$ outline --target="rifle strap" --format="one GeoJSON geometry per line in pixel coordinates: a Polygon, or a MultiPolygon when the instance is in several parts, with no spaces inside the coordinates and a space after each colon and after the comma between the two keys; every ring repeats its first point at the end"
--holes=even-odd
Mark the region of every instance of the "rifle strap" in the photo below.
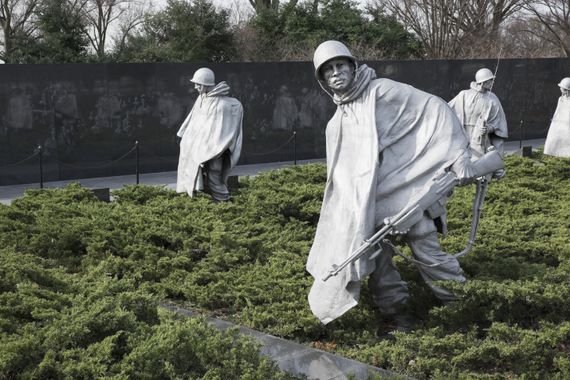
{"type": "Polygon", "coordinates": [[[489,179],[483,177],[478,180],[477,184],[475,197],[473,201],[472,212],[472,217],[470,234],[467,243],[465,247],[462,251],[455,254],[452,256],[456,259],[465,255],[469,253],[472,249],[475,243],[477,232],[482,210],[485,197],[489,183],[489,179]]]}
{"type": "MultiPolygon", "coordinates": [[[[440,266],[453,260],[455,260],[455,258],[451,257],[444,261],[437,263],[432,264],[428,264],[408,256],[402,253],[399,248],[394,245],[389,239],[383,239],[382,242],[383,243],[391,247],[394,253],[402,257],[407,260],[416,264],[421,265],[425,267],[432,268],[440,266]]],[[[377,244],[380,245],[380,243],[377,244]]]]}

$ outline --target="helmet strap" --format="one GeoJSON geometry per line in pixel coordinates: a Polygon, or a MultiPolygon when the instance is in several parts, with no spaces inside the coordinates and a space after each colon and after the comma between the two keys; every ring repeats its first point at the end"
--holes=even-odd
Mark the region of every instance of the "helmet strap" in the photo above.
{"type": "MultiPolygon", "coordinates": [[[[330,92],[327,88],[327,86],[323,85],[324,81],[325,80],[319,79],[318,79],[318,82],[320,86],[323,90],[326,93],[334,100],[334,95],[331,90],[330,92]]],[[[358,75],[358,67],[359,69],[358,63],[356,60],[352,60],[355,66],[354,71],[353,83],[357,81],[356,80],[358,75]]]]}
{"type": "Polygon", "coordinates": [[[328,90],[327,89],[323,84],[323,81],[319,79],[318,82],[320,86],[327,95],[329,95],[334,102],[334,96],[332,92],[328,90]]]}

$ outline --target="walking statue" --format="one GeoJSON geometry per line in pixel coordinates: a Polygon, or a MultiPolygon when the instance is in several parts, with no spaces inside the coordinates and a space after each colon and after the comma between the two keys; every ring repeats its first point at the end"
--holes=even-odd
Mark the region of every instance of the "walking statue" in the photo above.
{"type": "Polygon", "coordinates": [[[560,157],[570,157],[570,76],[562,79],[558,86],[560,87],[561,95],[559,98],[557,107],[551,122],[544,147],[544,154],[560,157]]]}
{"type": "Polygon", "coordinates": [[[332,98],[338,109],[326,127],[327,181],[317,229],[306,267],[315,280],[308,297],[312,313],[323,323],[328,323],[341,316],[358,303],[361,281],[370,274],[368,282],[373,301],[383,316],[393,318],[396,330],[409,331],[414,324],[409,309],[409,292],[391,258],[399,252],[386,235],[401,234],[413,252],[413,260],[424,279],[435,295],[444,303],[455,300],[453,293],[435,284],[439,280],[466,281],[457,259],[441,250],[437,235],[438,231],[445,233],[445,205],[447,192],[457,183],[466,184],[479,174],[471,160],[466,133],[457,117],[444,100],[408,85],[387,79],[377,79],[375,70],[360,64],[343,43],[330,40],[319,45],[314,54],[315,75],[322,87],[332,98]]]}
{"type": "MultiPolygon", "coordinates": [[[[502,156],[504,153],[503,145],[508,135],[507,124],[506,117],[498,97],[491,91],[495,80],[495,74],[485,67],[476,72],[475,81],[470,83],[470,89],[462,91],[448,103],[458,116],[470,138],[470,146],[475,157],[479,157],[486,153],[487,149],[492,145],[502,156]]],[[[499,177],[504,176],[504,171],[500,171],[495,175],[499,177]]]]}
{"type": "Polygon", "coordinates": [[[230,88],[225,82],[215,83],[214,72],[208,68],[200,68],[194,74],[191,80],[199,94],[194,106],[177,133],[180,139],[180,152],[177,175],[176,192],[185,193],[192,197],[194,191],[204,191],[210,194],[215,201],[226,201],[230,198],[227,182],[231,169],[236,165],[241,153],[242,141],[242,129],[243,107],[237,99],[228,96],[230,88]]]}

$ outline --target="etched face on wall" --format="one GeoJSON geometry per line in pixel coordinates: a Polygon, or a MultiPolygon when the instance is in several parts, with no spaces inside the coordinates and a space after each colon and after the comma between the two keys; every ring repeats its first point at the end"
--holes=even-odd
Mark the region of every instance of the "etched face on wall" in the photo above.
{"type": "Polygon", "coordinates": [[[321,68],[321,74],[327,84],[333,92],[341,94],[346,92],[351,86],[355,76],[355,68],[353,63],[349,59],[343,58],[333,59],[323,64],[321,68]]]}

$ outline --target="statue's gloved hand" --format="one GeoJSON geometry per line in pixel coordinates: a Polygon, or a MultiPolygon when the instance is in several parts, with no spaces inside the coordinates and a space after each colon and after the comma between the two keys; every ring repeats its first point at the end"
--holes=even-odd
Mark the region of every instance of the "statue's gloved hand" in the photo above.
{"type": "Polygon", "coordinates": [[[453,163],[451,167],[451,171],[455,173],[457,177],[459,186],[464,186],[474,182],[475,180],[476,172],[474,168],[468,151],[464,151],[462,155],[453,163]]]}
{"type": "Polygon", "coordinates": [[[499,169],[493,173],[492,177],[498,180],[504,178],[506,174],[506,169],[499,169]]]}
{"type": "Polygon", "coordinates": [[[408,233],[409,231],[409,229],[403,230],[398,230],[394,229],[391,233],[393,235],[403,235],[408,233]]]}
{"type": "Polygon", "coordinates": [[[479,134],[482,138],[483,137],[488,133],[489,133],[489,126],[488,128],[487,123],[482,123],[482,126],[480,127],[479,134]]]}

